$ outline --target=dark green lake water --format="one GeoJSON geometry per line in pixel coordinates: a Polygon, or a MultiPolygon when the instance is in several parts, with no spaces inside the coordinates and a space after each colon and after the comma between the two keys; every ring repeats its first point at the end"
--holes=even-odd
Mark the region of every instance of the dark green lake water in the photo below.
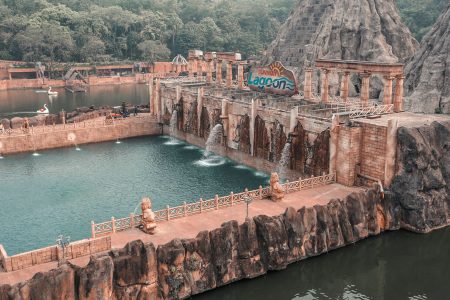
{"type": "Polygon", "coordinates": [[[241,281],[195,297],[193,299],[236,300],[246,299],[275,300],[293,299],[297,300],[330,299],[348,300],[359,299],[394,300],[423,300],[428,299],[445,300],[450,298],[450,227],[425,235],[421,235],[403,231],[386,233],[380,236],[370,238],[331,252],[290,265],[286,270],[270,273],[256,279],[241,281]]]}
{"type": "Polygon", "coordinates": [[[72,111],[79,107],[95,105],[97,107],[104,105],[115,106],[119,105],[124,101],[133,104],[147,104],[149,101],[148,86],[141,84],[125,84],[123,85],[115,85],[93,86],[89,87],[86,93],[72,93],[62,88],[51,89],[58,92],[58,96],[50,96],[45,92],[39,92],[43,90],[30,89],[22,90],[18,90],[0,91],[0,118],[6,117],[10,118],[16,116],[21,117],[37,115],[33,113],[47,104],[50,113],[58,113],[63,109],[68,112],[72,111]]]}
{"type": "Polygon", "coordinates": [[[215,194],[226,195],[232,191],[239,192],[246,188],[255,189],[260,185],[267,185],[268,178],[266,174],[253,170],[220,157],[214,157],[208,160],[202,160],[203,150],[182,142],[174,143],[167,137],[147,137],[124,140],[119,145],[114,142],[86,145],[80,145],[81,151],[72,148],[58,149],[40,152],[40,156],[34,156],[30,153],[7,156],[0,160],[0,242],[10,255],[53,244],[59,234],[70,235],[73,240],[90,237],[90,220],[98,222],[107,221],[113,216],[117,218],[127,216],[134,211],[143,196],[151,196],[155,210],[188,202],[213,198],[215,194]]]}

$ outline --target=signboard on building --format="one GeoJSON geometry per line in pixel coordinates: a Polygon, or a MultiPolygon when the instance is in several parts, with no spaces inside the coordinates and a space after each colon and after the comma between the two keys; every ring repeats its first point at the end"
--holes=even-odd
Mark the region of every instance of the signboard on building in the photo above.
{"type": "Polygon", "coordinates": [[[248,76],[247,82],[250,89],[257,91],[264,92],[272,94],[291,96],[299,93],[298,92],[297,81],[294,73],[283,66],[281,62],[277,61],[271,63],[268,67],[252,67],[248,76]]]}

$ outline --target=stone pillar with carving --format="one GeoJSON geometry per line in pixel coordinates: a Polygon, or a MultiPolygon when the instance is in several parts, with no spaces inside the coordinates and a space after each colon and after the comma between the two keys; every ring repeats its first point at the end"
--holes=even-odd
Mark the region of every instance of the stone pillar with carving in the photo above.
{"type": "Polygon", "coordinates": [[[243,89],[244,85],[244,65],[241,63],[239,63],[238,66],[237,78],[238,84],[238,89],[243,89]]]}
{"type": "Polygon", "coordinates": [[[233,81],[231,80],[233,79],[232,74],[232,63],[231,61],[227,61],[226,74],[226,87],[231,89],[233,81]]]}
{"type": "Polygon", "coordinates": [[[199,87],[198,89],[197,100],[197,115],[198,123],[197,121],[198,127],[198,133],[200,132],[201,124],[201,116],[203,105],[203,101],[204,89],[203,87],[199,87]]]}
{"type": "Polygon", "coordinates": [[[218,59],[216,62],[216,85],[222,86],[222,60],[218,59]]]}
{"type": "Polygon", "coordinates": [[[361,76],[362,80],[361,89],[361,94],[360,96],[362,105],[367,108],[369,101],[370,82],[371,73],[362,73],[361,76]]]}
{"type": "Polygon", "coordinates": [[[349,100],[348,99],[349,93],[349,86],[350,72],[347,72],[347,71],[343,73],[342,83],[341,88],[341,98],[345,101],[349,100]]]}
{"type": "Polygon", "coordinates": [[[329,101],[329,75],[330,71],[327,69],[323,69],[322,72],[323,76],[322,77],[322,84],[321,95],[321,99],[323,103],[328,103],[329,101]]]}
{"type": "Polygon", "coordinates": [[[404,101],[403,97],[404,93],[404,78],[406,78],[402,75],[398,75],[397,77],[396,75],[396,86],[394,100],[394,112],[401,112],[404,110],[403,105],[403,101],[404,101]]]}
{"type": "Polygon", "coordinates": [[[310,100],[313,98],[312,93],[312,75],[313,69],[308,67],[308,68],[305,69],[305,73],[304,92],[304,99],[309,100],[310,100]]]}
{"type": "MultiPolygon", "coordinates": [[[[224,134],[224,137],[228,137],[229,129],[229,122],[228,107],[229,103],[228,100],[222,99],[221,106],[221,115],[220,117],[222,121],[224,134]]],[[[225,140],[227,140],[226,138],[225,140]]]]}
{"type": "Polygon", "coordinates": [[[250,138],[250,142],[251,154],[253,157],[254,153],[254,139],[255,125],[255,121],[259,104],[259,100],[257,99],[252,99],[251,106],[250,133],[249,131],[250,138]]]}
{"type": "Polygon", "coordinates": [[[383,104],[386,105],[392,104],[392,96],[393,80],[394,78],[390,76],[385,76],[384,79],[384,83],[383,100],[383,104]]]}

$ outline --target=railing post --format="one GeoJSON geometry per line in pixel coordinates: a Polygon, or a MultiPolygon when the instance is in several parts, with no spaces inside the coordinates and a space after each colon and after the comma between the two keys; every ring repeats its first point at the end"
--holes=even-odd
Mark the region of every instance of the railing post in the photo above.
{"type": "Polygon", "coordinates": [[[218,210],[219,209],[219,205],[218,202],[219,204],[218,198],[219,198],[217,194],[216,194],[214,199],[215,203],[215,209],[218,210]]]}
{"type": "Polygon", "coordinates": [[[298,179],[299,185],[298,183],[299,188],[298,189],[299,191],[302,190],[302,179],[300,176],[298,179]]]}
{"type": "Polygon", "coordinates": [[[130,213],[130,227],[133,228],[134,228],[135,224],[134,219],[134,213],[130,213]]]}
{"type": "Polygon", "coordinates": [[[187,214],[187,206],[186,202],[183,202],[184,215],[186,218],[187,214]]]}
{"type": "Polygon", "coordinates": [[[112,232],[115,233],[116,233],[116,227],[115,218],[113,217],[111,218],[112,226],[112,232]]]}
{"type": "Polygon", "coordinates": [[[95,226],[95,225],[94,221],[91,221],[91,237],[94,238],[96,237],[95,226]]]}
{"type": "Polygon", "coordinates": [[[230,203],[232,207],[234,204],[234,194],[232,191],[230,194],[230,203]]]}
{"type": "Polygon", "coordinates": [[[202,208],[202,204],[203,200],[201,197],[199,203],[200,201],[200,213],[202,213],[203,209],[202,208]]]}
{"type": "Polygon", "coordinates": [[[244,190],[246,198],[247,196],[248,198],[249,194],[248,188],[245,188],[244,190]]]}
{"type": "Polygon", "coordinates": [[[170,219],[170,214],[169,216],[170,210],[169,209],[169,205],[166,206],[167,221],[171,220],[170,219]]]}
{"type": "Polygon", "coordinates": [[[285,187],[285,192],[288,193],[289,193],[289,180],[286,180],[285,187]]]}
{"type": "Polygon", "coordinates": [[[260,185],[258,189],[259,189],[259,199],[262,200],[263,198],[263,189],[261,185],[260,185]]]}

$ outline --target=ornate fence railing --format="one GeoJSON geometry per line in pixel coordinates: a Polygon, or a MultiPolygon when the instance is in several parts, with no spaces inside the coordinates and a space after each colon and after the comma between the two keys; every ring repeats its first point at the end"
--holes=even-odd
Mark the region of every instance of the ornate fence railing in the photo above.
{"type": "MultiPolygon", "coordinates": [[[[167,206],[165,209],[159,210],[154,212],[156,222],[162,222],[210,211],[233,206],[243,203],[248,196],[254,200],[259,200],[270,196],[270,187],[264,187],[260,186],[258,189],[249,191],[246,188],[244,192],[235,194],[232,192],[228,195],[220,197],[217,194],[213,199],[205,200],[201,199],[196,202],[188,203],[184,202],[183,205],[172,207],[167,206]]],[[[92,237],[96,237],[106,235],[133,228],[139,225],[141,221],[141,216],[131,213],[129,217],[118,219],[113,218],[109,221],[101,223],[91,223],[91,231],[92,237]]],[[[286,192],[290,193],[323,185],[334,183],[337,180],[335,174],[327,174],[322,176],[308,178],[290,182],[288,181],[282,185],[286,192]]]]}

